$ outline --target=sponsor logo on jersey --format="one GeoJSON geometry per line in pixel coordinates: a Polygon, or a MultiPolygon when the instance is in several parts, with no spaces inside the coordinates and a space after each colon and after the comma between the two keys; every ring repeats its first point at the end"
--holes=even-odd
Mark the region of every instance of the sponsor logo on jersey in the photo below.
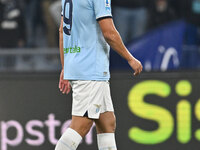
{"type": "Polygon", "coordinates": [[[64,54],[71,53],[80,53],[81,52],[81,48],[77,46],[74,47],[64,48],[64,54]]]}

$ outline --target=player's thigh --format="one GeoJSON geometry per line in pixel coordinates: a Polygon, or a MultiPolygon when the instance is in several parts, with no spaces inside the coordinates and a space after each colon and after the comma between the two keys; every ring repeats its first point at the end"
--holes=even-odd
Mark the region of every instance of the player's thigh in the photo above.
{"type": "Polygon", "coordinates": [[[97,131],[97,133],[113,133],[115,132],[116,124],[116,120],[114,112],[106,112],[101,114],[99,119],[97,120],[95,120],[96,127],[97,131]]]}
{"type": "Polygon", "coordinates": [[[88,133],[90,129],[93,124],[93,120],[86,117],[74,116],[72,116],[72,121],[70,125],[70,128],[74,129],[76,131],[83,137],[88,133]]]}

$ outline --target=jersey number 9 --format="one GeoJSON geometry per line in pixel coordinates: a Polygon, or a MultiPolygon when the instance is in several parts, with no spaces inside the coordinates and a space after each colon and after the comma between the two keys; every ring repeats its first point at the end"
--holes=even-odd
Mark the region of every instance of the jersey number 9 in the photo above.
{"type": "Polygon", "coordinates": [[[64,7],[63,18],[64,16],[64,22],[67,26],[68,24],[68,27],[66,26],[63,27],[64,33],[68,35],[71,35],[72,23],[72,19],[73,5],[72,0],[65,0],[64,7]],[[68,15],[69,13],[68,17],[69,16],[67,19],[66,14],[66,8],[68,5],[68,12],[69,10],[68,15]]]}

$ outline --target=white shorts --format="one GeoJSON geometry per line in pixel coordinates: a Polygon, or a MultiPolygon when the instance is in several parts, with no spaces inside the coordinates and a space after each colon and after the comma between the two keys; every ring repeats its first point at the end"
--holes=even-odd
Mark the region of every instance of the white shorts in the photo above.
{"type": "Polygon", "coordinates": [[[87,113],[87,117],[93,119],[98,119],[100,115],[100,113],[103,113],[109,111],[113,112],[114,111],[113,106],[112,99],[111,99],[109,83],[108,81],[82,81],[77,80],[79,81],[70,81],[70,83],[72,87],[73,94],[72,109],[72,115],[75,116],[83,116],[87,113]]]}

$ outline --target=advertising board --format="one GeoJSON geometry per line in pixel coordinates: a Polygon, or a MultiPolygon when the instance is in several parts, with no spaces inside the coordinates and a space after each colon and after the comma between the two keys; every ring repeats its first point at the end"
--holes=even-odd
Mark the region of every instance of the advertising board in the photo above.
{"type": "MultiPolygon", "coordinates": [[[[186,150],[190,149],[194,150],[198,150],[200,145],[200,74],[196,72],[189,73],[178,72],[174,73],[145,73],[141,76],[136,78],[132,77],[130,73],[120,73],[112,74],[111,87],[111,92],[117,119],[117,124],[116,137],[118,149],[133,149],[142,150],[146,149],[153,150],[186,150]]],[[[21,74],[17,75],[1,75],[0,80],[0,150],[36,150],[53,149],[60,136],[69,125],[71,120],[71,95],[63,95],[59,92],[58,85],[58,74],[36,74],[34,75],[21,74]]],[[[90,150],[97,149],[95,125],[93,126],[89,133],[83,140],[79,148],[90,150]]]]}

